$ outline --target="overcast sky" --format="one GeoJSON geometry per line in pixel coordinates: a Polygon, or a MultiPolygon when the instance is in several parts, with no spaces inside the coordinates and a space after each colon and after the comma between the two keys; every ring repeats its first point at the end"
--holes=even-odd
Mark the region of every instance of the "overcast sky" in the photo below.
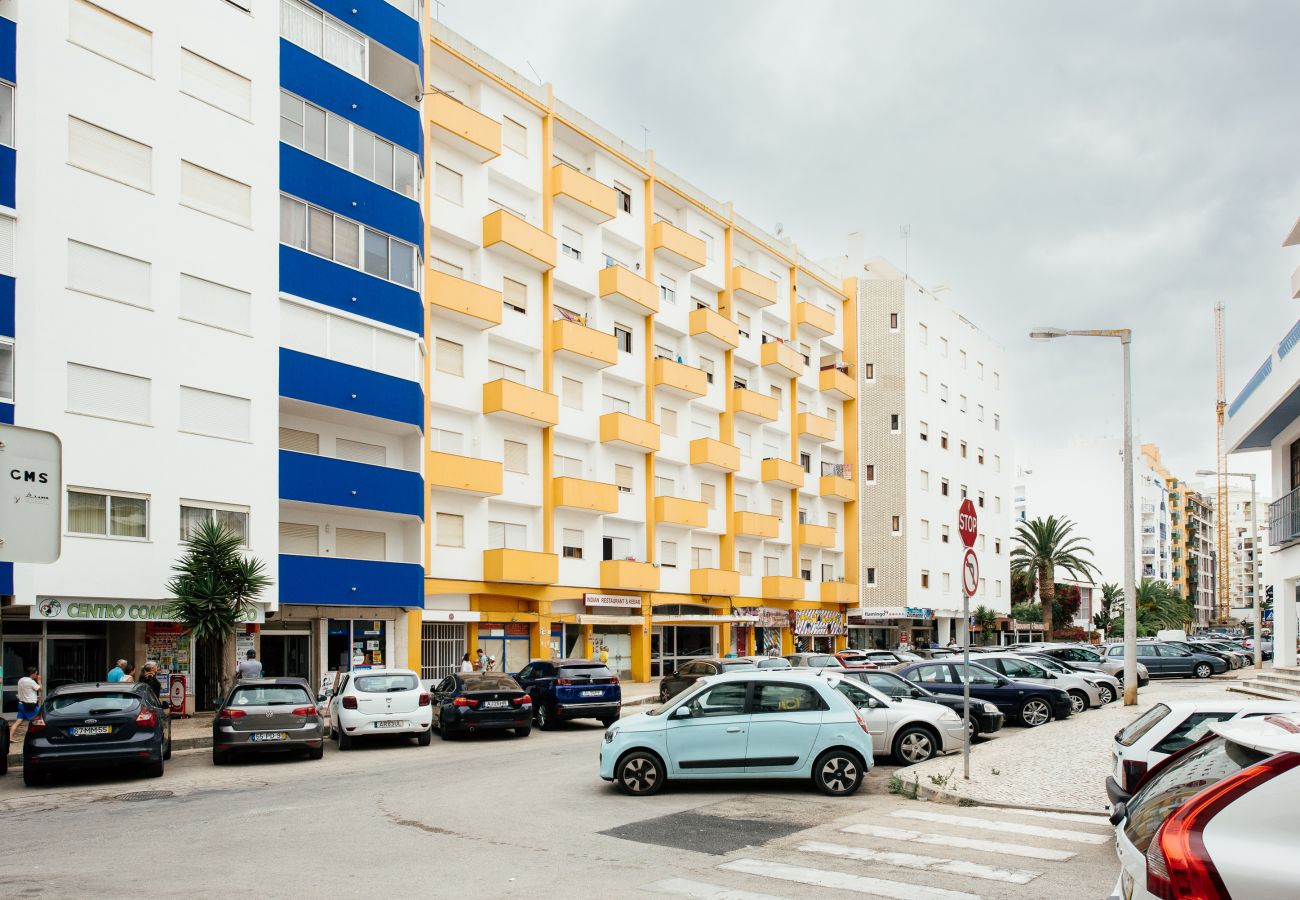
{"type": "MultiPolygon", "coordinates": [[[[842,254],[849,232],[863,231],[868,251],[904,264],[900,225],[910,225],[909,272],[925,285],[949,284],[948,298],[1009,351],[1010,428],[1018,459],[1032,461],[1075,434],[1120,434],[1119,343],[1079,338],[1038,345],[1025,339],[1033,324],[1134,329],[1134,404],[1140,440],[1158,443],[1172,468],[1184,477],[1214,464],[1214,302],[1227,305],[1227,381],[1229,401],[1300,314],[1287,289],[1300,252],[1279,244],[1300,213],[1300,4],[1285,2],[905,2],[887,3],[747,0],[567,0],[443,0],[441,21],[507,64],[554,84],[557,96],[637,146],[644,135],[661,163],[770,231],[779,223],[813,259],[842,254]]],[[[1268,465],[1255,454],[1231,460],[1236,468],[1268,465]]]]}

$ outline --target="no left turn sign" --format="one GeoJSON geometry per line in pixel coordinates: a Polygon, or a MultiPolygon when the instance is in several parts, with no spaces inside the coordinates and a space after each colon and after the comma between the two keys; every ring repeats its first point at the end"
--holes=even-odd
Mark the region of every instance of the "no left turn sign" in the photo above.
{"type": "Polygon", "coordinates": [[[964,592],[967,597],[972,597],[977,593],[979,581],[979,568],[977,556],[973,549],[967,548],[964,554],[962,569],[962,583],[964,592]]]}

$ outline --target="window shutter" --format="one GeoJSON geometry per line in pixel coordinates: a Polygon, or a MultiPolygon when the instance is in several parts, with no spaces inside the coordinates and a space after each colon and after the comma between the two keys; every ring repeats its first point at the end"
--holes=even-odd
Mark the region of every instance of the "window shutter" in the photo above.
{"type": "Polygon", "coordinates": [[[15,271],[14,266],[14,235],[15,221],[12,217],[0,215],[0,274],[13,276],[15,271]]]}
{"type": "Polygon", "coordinates": [[[374,369],[379,372],[407,380],[420,380],[420,363],[417,345],[413,339],[375,327],[373,331],[374,343],[374,369]]]}
{"type": "Polygon", "coordinates": [[[312,454],[319,454],[319,434],[280,426],[279,431],[279,449],[312,454]]]}
{"type": "Polygon", "coordinates": [[[281,342],[284,347],[320,357],[326,357],[328,344],[327,337],[328,317],[322,312],[294,303],[282,301],[280,307],[281,342]]]}
{"type": "Polygon", "coordinates": [[[489,549],[497,549],[506,547],[505,541],[506,524],[502,522],[489,521],[488,546],[489,549]]]}
{"type": "Polygon", "coordinates": [[[582,530],[564,528],[562,532],[562,547],[582,548],[584,537],[582,530]]]}
{"type": "Polygon", "coordinates": [[[662,541],[660,545],[660,565],[675,566],[677,562],[677,543],[668,541],[662,541]]]}
{"type": "Polygon", "coordinates": [[[582,409],[582,384],[579,380],[567,377],[562,377],[561,387],[562,401],[563,405],[569,408],[578,409],[582,409]]]}
{"type": "Polygon", "coordinates": [[[434,429],[432,433],[433,440],[431,446],[442,452],[457,455],[463,455],[464,433],[447,430],[434,429]]]}
{"type": "Polygon", "coordinates": [[[67,246],[68,256],[67,286],[72,290],[144,308],[152,308],[151,291],[151,263],[70,239],[67,246]]]}
{"type": "Polygon", "coordinates": [[[377,466],[387,466],[387,447],[379,445],[339,438],[336,441],[335,454],[337,458],[377,466]]]}
{"type": "Polygon", "coordinates": [[[440,372],[457,376],[463,375],[463,345],[440,338],[436,338],[435,353],[435,368],[440,372]]]}
{"type": "Polygon", "coordinates": [[[463,547],[464,519],[461,515],[442,513],[436,513],[436,545],[447,547],[463,547]]]}
{"type": "Polygon", "coordinates": [[[705,482],[700,485],[701,500],[707,504],[711,509],[716,507],[716,488],[714,484],[705,482]]]}
{"type": "Polygon", "coordinates": [[[292,523],[281,521],[279,525],[279,532],[280,552],[284,554],[311,556],[319,556],[319,528],[315,525],[292,523]]]}
{"type": "Polygon", "coordinates": [[[186,94],[246,120],[251,120],[251,82],[248,78],[183,48],[181,55],[181,90],[186,94]]]}
{"type": "Polygon", "coordinates": [[[243,441],[249,440],[251,424],[251,402],[247,399],[186,386],[180,386],[180,405],[179,430],[188,432],[243,441]]]}
{"type": "Polygon", "coordinates": [[[181,203],[197,210],[245,227],[251,227],[251,186],[187,161],[181,160],[181,203]]]}
{"type": "Polygon", "coordinates": [[[778,499],[771,499],[770,514],[778,518],[783,517],[783,502],[778,499]]]}
{"type": "Polygon", "coordinates": [[[677,411],[665,408],[661,408],[660,413],[661,423],[661,430],[664,435],[673,436],[677,436],[677,411]]]}
{"type": "Polygon", "coordinates": [[[510,440],[504,440],[504,467],[506,471],[527,474],[528,444],[510,440]]]}
{"type": "Polygon", "coordinates": [[[68,411],[148,425],[151,419],[151,383],[150,379],[69,362],[67,366],[67,403],[68,411]]]}
{"type": "Polygon", "coordinates": [[[656,476],[655,481],[655,490],[657,496],[675,497],[675,482],[672,478],[656,476]]]}
{"type": "Polygon", "coordinates": [[[748,551],[738,551],[738,561],[739,575],[748,576],[752,574],[752,553],[748,551]]]}
{"type": "Polygon", "coordinates": [[[508,278],[503,278],[503,300],[517,309],[527,311],[527,290],[526,285],[508,278]]]}
{"type": "Polygon", "coordinates": [[[336,556],[343,558],[383,561],[386,557],[386,536],[384,532],[344,528],[336,528],[336,556]]]}
{"type": "Polygon", "coordinates": [[[251,333],[251,293],[181,273],[180,277],[179,304],[179,314],[181,318],[245,334],[251,333]]]}
{"type": "Polygon", "coordinates": [[[152,32],[84,0],[73,0],[69,10],[69,41],[108,59],[146,75],[152,75],[152,32]]]}
{"type": "Polygon", "coordinates": [[[350,365],[372,369],[374,353],[373,343],[374,329],[351,320],[333,316],[329,316],[330,358],[350,365]]]}
{"type": "Polygon", "coordinates": [[[615,482],[618,488],[626,492],[631,492],[633,485],[633,467],[617,464],[615,466],[615,482]]]}

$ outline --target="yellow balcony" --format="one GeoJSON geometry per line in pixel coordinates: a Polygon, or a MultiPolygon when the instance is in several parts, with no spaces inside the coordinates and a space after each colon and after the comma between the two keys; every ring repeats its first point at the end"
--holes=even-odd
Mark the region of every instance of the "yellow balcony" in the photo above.
{"type": "Polygon", "coordinates": [[[764,599],[781,600],[803,600],[805,593],[805,582],[801,579],[788,576],[764,576],[762,580],[762,594],[764,599]]]}
{"type": "Polygon", "coordinates": [[[512,549],[498,548],[483,551],[484,581],[540,585],[554,584],[558,579],[558,558],[556,554],[512,549]]]}
{"type": "Polygon", "coordinates": [[[432,488],[482,496],[493,496],[502,494],[503,478],[503,466],[501,462],[434,451],[430,453],[427,463],[426,476],[428,484],[432,488]]]}
{"type": "Polygon", "coordinates": [[[690,576],[690,590],[691,594],[714,596],[737,596],[740,592],[740,577],[738,571],[721,569],[704,568],[706,569],[692,569],[690,576]]]}
{"type": "Polygon", "coordinates": [[[799,436],[817,442],[828,442],[836,439],[836,422],[831,419],[811,413],[806,412],[798,414],[797,427],[799,436]]]}
{"type": "Polygon", "coordinates": [[[857,605],[859,601],[858,587],[857,583],[843,582],[821,582],[820,587],[820,602],[827,604],[846,604],[857,605]]]}
{"type": "Polygon", "coordinates": [[[776,538],[779,533],[780,521],[777,516],[747,511],[736,511],[733,515],[733,529],[738,536],[745,536],[772,539],[776,538]]]}
{"type": "Polygon", "coordinates": [[[744,266],[737,265],[732,268],[732,284],[733,296],[748,301],[761,307],[769,306],[776,303],[778,286],[776,282],[744,266]]]}
{"type": "Polygon", "coordinates": [[[776,373],[791,378],[797,378],[802,374],[805,364],[803,356],[792,346],[786,343],[775,341],[769,341],[761,346],[760,362],[762,366],[773,369],[776,373]]]}
{"type": "Polygon", "coordinates": [[[837,368],[825,368],[820,371],[819,378],[819,387],[820,391],[842,400],[853,400],[856,396],[856,387],[853,377],[848,373],[837,368]]]}
{"type": "Polygon", "coordinates": [[[702,307],[691,312],[689,318],[689,334],[722,349],[733,349],[739,346],[739,330],[737,324],[711,309],[702,307]]]}
{"type": "Polygon", "coordinates": [[[796,326],[803,329],[813,336],[818,338],[827,337],[835,332],[835,317],[833,313],[823,308],[815,306],[806,301],[801,301],[796,304],[796,326]]]}
{"type": "Polygon", "coordinates": [[[554,237],[541,229],[504,210],[498,209],[483,217],[483,247],[494,249],[511,259],[535,269],[548,270],[556,265],[557,244],[554,237]]]}
{"type": "Polygon", "coordinates": [[[695,528],[708,527],[708,504],[704,502],[665,496],[657,496],[654,503],[655,521],[659,523],[695,528]]]}
{"type": "Polygon", "coordinates": [[[854,501],[858,498],[854,483],[849,479],[840,476],[830,475],[825,475],[820,477],[820,488],[819,493],[821,497],[838,499],[848,502],[854,501]]]}
{"type": "Polygon", "coordinates": [[[708,389],[707,377],[703,370],[664,358],[656,358],[653,363],[653,386],[657,388],[661,387],[670,392],[689,397],[697,397],[704,396],[708,389]]]}
{"type": "Polygon", "coordinates": [[[699,268],[705,265],[707,260],[705,243],[700,239],[664,221],[658,221],[652,226],[651,243],[654,252],[659,253],[681,268],[689,270],[699,268]]]}
{"type": "Polygon", "coordinates": [[[659,309],[659,290],[656,285],[623,267],[615,265],[603,268],[598,275],[598,286],[600,297],[604,300],[617,303],[642,316],[656,314],[659,309]]]}
{"type": "Polygon", "coordinates": [[[449,145],[480,163],[490,160],[501,154],[501,123],[475,110],[444,93],[433,93],[425,96],[425,108],[429,116],[431,138],[449,145]]]}
{"type": "Polygon", "coordinates": [[[700,438],[690,441],[690,464],[727,472],[732,472],[740,470],[740,455],[738,447],[712,438],[700,438]]]}
{"type": "Polygon", "coordinates": [[[764,483],[774,484],[797,490],[803,486],[806,473],[800,465],[784,459],[774,458],[762,460],[761,467],[761,478],[764,483]]]}
{"type": "Polygon", "coordinates": [[[500,416],[532,425],[553,426],[558,424],[558,396],[505,379],[499,379],[484,384],[482,390],[484,415],[500,415],[500,416]]]}
{"type": "Polygon", "coordinates": [[[810,524],[798,524],[797,529],[797,543],[801,546],[807,546],[830,549],[835,547],[837,540],[836,529],[826,526],[810,524]]]}
{"type": "Polygon", "coordinates": [[[600,587],[606,590],[658,591],[660,581],[658,568],[649,563],[624,560],[605,560],[600,563],[600,587]]]}
{"type": "Polygon", "coordinates": [[[616,484],[562,476],[553,478],[553,489],[554,505],[558,508],[574,509],[603,514],[618,512],[618,490],[616,484]]]}
{"type": "Polygon", "coordinates": [[[426,273],[425,285],[426,297],[434,314],[443,314],[455,321],[482,330],[501,324],[502,318],[502,296],[499,291],[429,268],[426,273]]]}
{"type": "Polygon", "coordinates": [[[610,334],[564,319],[559,319],[552,322],[552,339],[555,352],[563,355],[581,364],[599,369],[614,365],[617,361],[618,350],[616,338],[610,334]]]}
{"type": "Polygon", "coordinates": [[[600,439],[602,443],[645,452],[657,452],[660,447],[660,425],[621,412],[611,412],[600,416],[600,439]]]}
{"type": "Polygon", "coordinates": [[[777,399],[745,388],[732,388],[733,409],[736,415],[744,416],[757,421],[768,422],[776,421],[779,417],[779,403],[777,399]]]}
{"type": "Polygon", "coordinates": [[[596,223],[602,223],[614,218],[617,212],[615,192],[613,188],[603,184],[570,166],[556,163],[551,169],[552,187],[556,202],[567,207],[586,219],[596,223]]]}

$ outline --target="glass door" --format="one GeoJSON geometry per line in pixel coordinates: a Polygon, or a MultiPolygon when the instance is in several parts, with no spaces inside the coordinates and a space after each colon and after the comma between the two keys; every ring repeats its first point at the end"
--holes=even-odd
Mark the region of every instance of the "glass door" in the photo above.
{"type": "Polygon", "coordinates": [[[35,637],[12,640],[5,640],[3,644],[3,712],[8,713],[15,713],[17,709],[16,686],[19,679],[25,675],[27,666],[40,666],[40,639],[35,637]]]}
{"type": "Polygon", "coordinates": [[[261,656],[265,675],[269,677],[298,677],[310,679],[310,635],[306,633],[297,633],[287,634],[263,632],[261,644],[262,649],[261,656]]]}
{"type": "Polygon", "coordinates": [[[79,638],[47,637],[46,644],[45,690],[49,691],[68,684],[96,681],[104,677],[108,670],[106,663],[106,649],[102,639],[85,637],[79,638]]]}

